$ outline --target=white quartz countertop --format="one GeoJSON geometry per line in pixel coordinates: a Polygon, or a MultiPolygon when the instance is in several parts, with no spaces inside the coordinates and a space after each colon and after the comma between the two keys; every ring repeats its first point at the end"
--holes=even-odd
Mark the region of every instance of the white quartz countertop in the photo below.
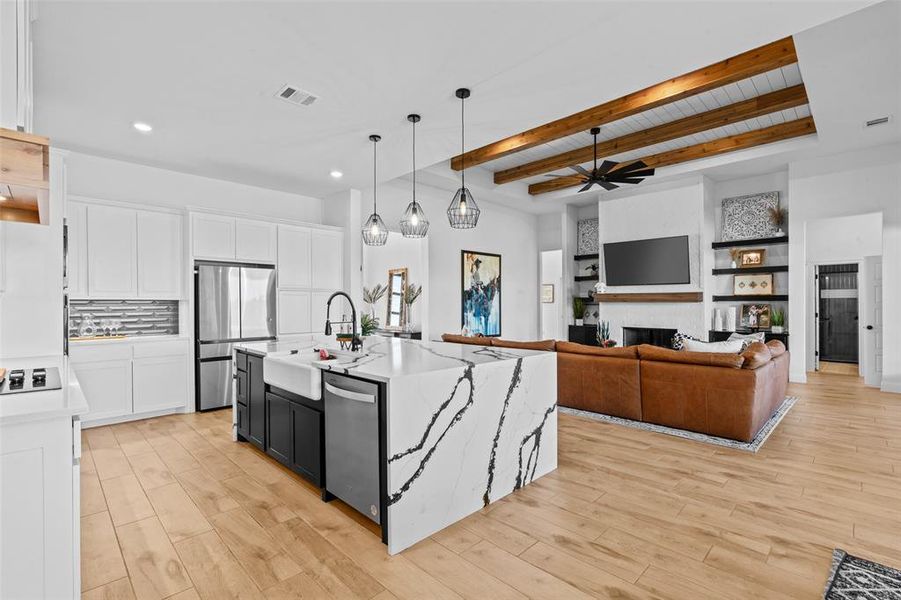
{"type": "Polygon", "coordinates": [[[338,344],[334,339],[329,340],[323,336],[304,335],[306,336],[283,338],[270,341],[246,342],[238,342],[233,345],[234,349],[261,356],[278,353],[287,353],[296,350],[298,351],[322,347],[333,348],[337,348],[338,344]]]}
{"type": "Polygon", "coordinates": [[[29,421],[79,415],[87,412],[89,408],[77,378],[65,357],[61,355],[15,358],[0,358],[0,366],[10,370],[20,368],[56,367],[59,371],[62,389],[0,395],[0,425],[5,425],[29,421]]]}

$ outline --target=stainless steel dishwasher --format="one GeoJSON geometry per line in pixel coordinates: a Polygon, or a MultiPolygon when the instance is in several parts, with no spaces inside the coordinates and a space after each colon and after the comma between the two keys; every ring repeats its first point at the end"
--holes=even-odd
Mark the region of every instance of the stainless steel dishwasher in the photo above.
{"type": "Polygon", "coordinates": [[[325,426],[326,473],[326,491],[348,504],[375,522],[381,525],[380,498],[379,408],[378,402],[379,386],[373,383],[327,372],[323,374],[325,426]]]}

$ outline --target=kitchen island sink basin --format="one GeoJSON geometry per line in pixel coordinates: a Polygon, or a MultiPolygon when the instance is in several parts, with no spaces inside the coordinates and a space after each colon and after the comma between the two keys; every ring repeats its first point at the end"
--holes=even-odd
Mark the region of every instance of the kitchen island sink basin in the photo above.
{"type": "MultiPolygon", "coordinates": [[[[263,370],[265,383],[313,400],[321,400],[321,370],[313,364],[328,361],[320,361],[318,351],[308,350],[301,350],[295,353],[277,353],[267,355],[263,360],[263,370]]],[[[360,353],[352,354],[333,350],[329,350],[329,354],[338,357],[334,360],[360,355],[360,353]]]]}

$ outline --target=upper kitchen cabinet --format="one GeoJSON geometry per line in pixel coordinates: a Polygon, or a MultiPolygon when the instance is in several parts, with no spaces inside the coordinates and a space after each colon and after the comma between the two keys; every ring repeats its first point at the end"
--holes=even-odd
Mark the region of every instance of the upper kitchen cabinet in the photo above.
{"type": "Polygon", "coordinates": [[[69,202],[66,211],[66,223],[67,263],[66,269],[69,295],[75,298],[80,298],[88,296],[87,265],[87,205],[76,202],[69,202]]]}
{"type": "Polygon", "coordinates": [[[183,252],[182,240],[183,222],[181,215],[169,213],[144,211],[137,211],[137,253],[138,297],[152,299],[177,299],[182,297],[182,288],[183,276],[182,272],[183,252]]]}
{"type": "Polygon", "coordinates": [[[268,264],[275,264],[277,251],[277,227],[274,223],[236,218],[235,223],[235,260],[246,262],[268,264]]]}
{"type": "Polygon", "coordinates": [[[311,287],[311,231],[307,228],[285,225],[278,225],[278,286],[282,289],[302,289],[311,287]]]}
{"type": "Polygon", "coordinates": [[[192,255],[198,259],[223,260],[234,261],[236,256],[235,217],[203,213],[193,213],[191,217],[192,235],[192,255]]]}
{"type": "Polygon", "coordinates": [[[312,288],[333,291],[343,289],[343,233],[339,231],[319,230],[311,230],[311,254],[312,288]]]}
{"type": "Polygon", "coordinates": [[[136,211],[131,209],[100,205],[89,205],[87,209],[88,223],[87,231],[88,237],[87,253],[88,257],[88,292],[91,297],[102,298],[127,298],[136,296],[138,289],[136,225],[136,211]]]}

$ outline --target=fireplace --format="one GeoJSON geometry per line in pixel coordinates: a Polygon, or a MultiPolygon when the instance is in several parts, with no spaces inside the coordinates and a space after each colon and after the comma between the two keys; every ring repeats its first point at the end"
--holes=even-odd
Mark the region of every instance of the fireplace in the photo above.
{"type": "Polygon", "coordinates": [[[677,329],[637,327],[623,327],[623,346],[629,346],[643,344],[648,344],[662,347],[671,348],[673,336],[677,333],[677,329]]]}

